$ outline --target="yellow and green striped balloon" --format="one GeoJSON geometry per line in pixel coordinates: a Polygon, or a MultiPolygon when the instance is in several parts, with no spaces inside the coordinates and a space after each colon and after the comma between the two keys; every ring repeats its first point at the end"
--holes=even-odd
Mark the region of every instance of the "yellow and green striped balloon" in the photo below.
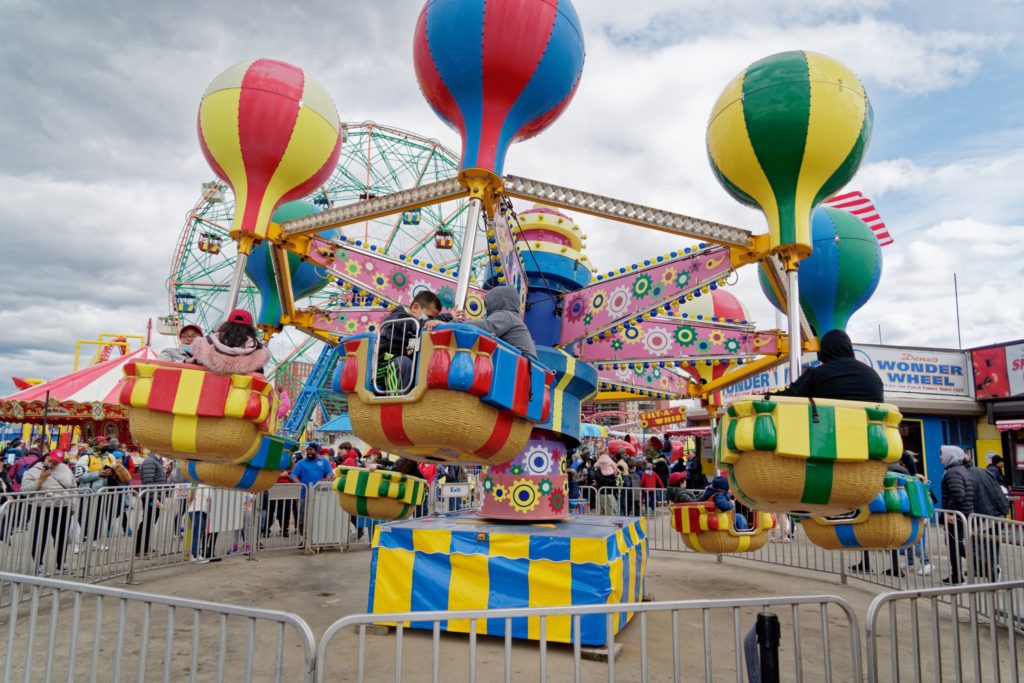
{"type": "Polygon", "coordinates": [[[863,158],[871,133],[873,114],[863,85],[855,74],[835,59],[811,52],[794,51],[775,54],[751,65],[728,84],[713,107],[706,136],[709,157],[718,180],[738,201],[761,208],[768,221],[773,252],[793,250],[801,259],[812,252],[810,214],[816,205],[840,189],[852,178],[863,158]]]}

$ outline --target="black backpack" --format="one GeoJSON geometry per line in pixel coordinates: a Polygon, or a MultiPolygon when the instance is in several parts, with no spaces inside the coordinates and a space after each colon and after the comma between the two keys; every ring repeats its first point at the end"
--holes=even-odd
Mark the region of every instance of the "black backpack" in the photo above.
{"type": "Polygon", "coordinates": [[[1010,506],[1009,500],[994,477],[986,470],[978,468],[972,468],[972,475],[974,479],[975,491],[975,513],[995,517],[1004,517],[1009,512],[1010,506]]]}

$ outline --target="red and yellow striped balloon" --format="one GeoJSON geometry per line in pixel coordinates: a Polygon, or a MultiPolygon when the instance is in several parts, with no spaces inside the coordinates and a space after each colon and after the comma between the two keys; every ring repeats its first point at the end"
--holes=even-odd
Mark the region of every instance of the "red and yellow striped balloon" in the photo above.
{"type": "Polygon", "coordinates": [[[305,196],[324,183],[336,165],[342,140],[337,110],[323,86],[298,67],[277,60],[259,59],[233,65],[216,77],[205,91],[198,113],[198,132],[203,153],[214,172],[231,186],[237,200],[231,232],[236,239],[243,234],[264,235],[272,213],[280,203],[305,196]]]}

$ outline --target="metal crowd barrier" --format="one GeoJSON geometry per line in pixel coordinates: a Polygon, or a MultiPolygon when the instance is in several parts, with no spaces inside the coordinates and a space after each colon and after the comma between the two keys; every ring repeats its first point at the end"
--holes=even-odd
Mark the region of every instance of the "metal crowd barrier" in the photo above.
{"type": "Polygon", "coordinates": [[[1024,522],[1003,518],[972,514],[967,518],[967,569],[972,583],[982,583],[1024,580],[1024,522]]]}
{"type": "Polygon", "coordinates": [[[402,680],[405,671],[425,680],[430,661],[430,680],[506,680],[594,680],[601,675],[645,682],[699,677],[709,681],[733,678],[739,683],[747,680],[745,638],[760,612],[770,610],[778,614],[781,626],[780,668],[787,679],[825,681],[861,680],[861,647],[858,620],[850,604],[834,595],[723,600],[702,600],[591,606],[419,612],[383,615],[354,615],[338,620],[328,628],[317,647],[317,681],[336,680],[343,670],[358,681],[402,680]],[[608,644],[602,661],[592,661],[598,654],[580,643],[581,620],[584,615],[604,615],[608,644]],[[512,641],[512,620],[525,619],[536,624],[536,642],[512,641]],[[385,622],[398,623],[388,637],[366,639],[368,626],[385,622]],[[441,623],[467,619],[469,634],[441,634],[441,623]],[[504,620],[504,638],[481,638],[484,623],[504,620]],[[570,643],[552,643],[548,635],[555,627],[570,628],[573,635],[570,643]],[[614,636],[612,620],[625,612],[637,623],[614,636]],[[465,667],[451,652],[468,647],[465,667]],[[408,629],[409,622],[416,622],[421,630],[408,629]]]}
{"type": "MultiPolygon", "coordinates": [[[[895,551],[835,551],[823,549],[810,542],[798,521],[786,515],[777,515],[778,526],[770,534],[768,543],[758,551],[718,557],[720,562],[737,560],[758,562],[834,575],[845,585],[850,577],[896,590],[921,589],[946,585],[945,579],[961,577],[954,583],[996,580],[980,569],[988,566],[982,554],[993,555],[998,575],[1024,579],[1024,523],[1003,519],[972,515],[972,524],[959,512],[937,509],[919,544],[908,549],[895,551]]],[[[646,520],[650,551],[690,552],[672,526],[667,496],[657,496],[655,490],[632,487],[581,487],[581,497],[588,503],[573,514],[603,514],[641,516],[646,520]]]]}
{"type": "Polygon", "coordinates": [[[1020,681],[1024,672],[1024,650],[1021,633],[1024,622],[1024,580],[992,584],[981,584],[888,593],[877,596],[870,605],[866,620],[868,678],[869,682],[910,680],[961,681],[1020,681]]]}
{"type": "Polygon", "coordinates": [[[313,680],[315,639],[306,621],[290,613],[162,596],[51,579],[0,573],[0,591],[7,593],[9,607],[0,613],[2,659],[3,680],[163,680],[273,680],[278,681],[313,680]]]}

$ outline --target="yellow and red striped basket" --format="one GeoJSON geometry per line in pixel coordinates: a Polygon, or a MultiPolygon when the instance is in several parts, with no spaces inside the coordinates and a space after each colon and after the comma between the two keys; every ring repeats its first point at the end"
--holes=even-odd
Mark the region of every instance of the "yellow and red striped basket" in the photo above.
{"type": "Polygon", "coordinates": [[[257,452],[263,436],[274,432],[277,426],[278,394],[266,379],[257,375],[226,375],[210,372],[196,366],[167,362],[126,363],[119,393],[120,402],[128,408],[130,430],[135,440],[144,447],[168,457],[225,464],[242,464],[257,452]]]}
{"type": "Polygon", "coordinates": [[[734,523],[734,511],[724,512],[717,510],[712,500],[698,503],[674,503],[670,505],[672,528],[679,533],[685,545],[692,550],[699,552],[714,553],[728,553],[753,552],[763,547],[767,541],[769,531],[776,526],[776,519],[774,515],[764,512],[753,512],[753,519],[747,521],[753,526],[750,530],[736,531],[734,523]]]}

